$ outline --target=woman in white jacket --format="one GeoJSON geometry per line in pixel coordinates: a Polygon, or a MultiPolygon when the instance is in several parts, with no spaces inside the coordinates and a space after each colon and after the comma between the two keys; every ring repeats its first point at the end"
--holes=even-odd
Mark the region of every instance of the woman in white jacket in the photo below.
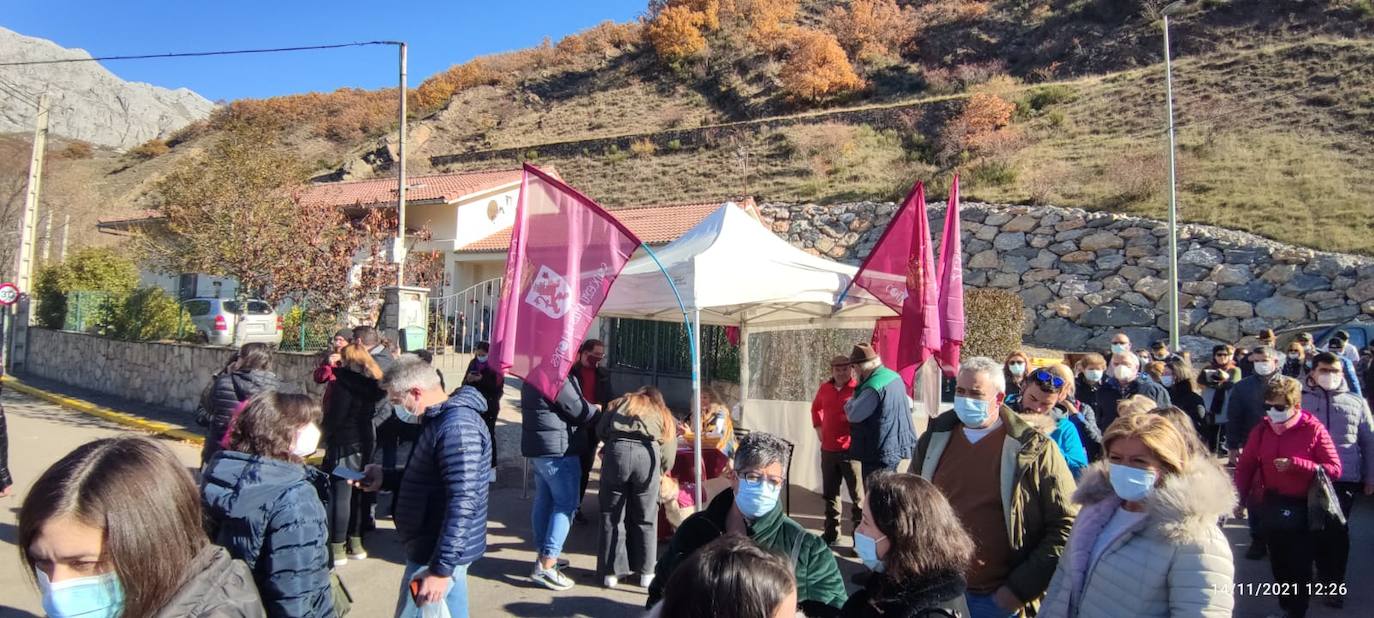
{"type": "Polygon", "coordinates": [[[1216,522],[1237,504],[1231,482],[1219,466],[1204,457],[1190,458],[1186,440],[1166,418],[1149,413],[1120,417],[1105,432],[1103,442],[1106,457],[1083,474],[1073,500],[1082,506],[1039,615],[1051,617],[1109,617],[1232,616],[1234,567],[1230,547],[1216,522]]]}

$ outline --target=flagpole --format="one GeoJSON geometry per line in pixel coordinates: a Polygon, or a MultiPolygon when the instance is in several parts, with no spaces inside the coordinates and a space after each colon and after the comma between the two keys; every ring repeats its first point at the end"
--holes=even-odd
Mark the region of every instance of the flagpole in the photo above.
{"type": "Polygon", "coordinates": [[[701,412],[700,408],[701,390],[699,344],[698,346],[700,310],[695,308],[690,314],[677,287],[661,261],[647,243],[640,245],[658,267],[663,274],[683,315],[684,324],[688,332],[688,340],[690,348],[693,392],[692,406],[694,421],[694,434],[696,438],[693,450],[694,454],[694,472],[696,476],[694,499],[694,508],[701,511],[703,463],[701,449],[701,412]]]}

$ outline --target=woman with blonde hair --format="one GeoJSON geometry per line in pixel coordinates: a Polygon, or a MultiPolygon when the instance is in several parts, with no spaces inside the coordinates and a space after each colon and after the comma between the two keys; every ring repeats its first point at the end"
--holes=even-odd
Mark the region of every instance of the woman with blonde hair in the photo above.
{"type": "Polygon", "coordinates": [[[1158,407],[1154,400],[1143,395],[1134,395],[1130,397],[1119,401],[1117,409],[1117,418],[1135,414],[1147,413],[1152,411],[1158,407]]]}
{"type": "Polygon", "coordinates": [[[604,443],[599,496],[601,517],[597,572],[606,588],[616,587],[622,574],[615,572],[615,559],[622,549],[627,556],[630,569],[639,576],[639,584],[646,589],[652,581],[657,553],[656,523],[658,516],[659,485],[661,476],[670,469],[676,456],[677,441],[674,421],[659,390],[652,386],[645,386],[610,403],[596,424],[597,437],[604,443]],[[622,519],[624,524],[624,539],[620,535],[622,519]]]}
{"type": "Polygon", "coordinates": [[[1118,418],[1104,433],[1105,460],[1093,466],[1082,477],[1073,499],[1081,508],[1039,614],[1047,616],[1122,617],[1176,616],[1180,615],[1230,617],[1234,601],[1231,589],[1235,568],[1229,546],[1216,521],[1236,506],[1236,496],[1222,469],[1192,456],[1186,439],[1170,419],[1154,414],[1129,414],[1118,418]]]}
{"type": "MultiPolygon", "coordinates": [[[[322,441],[325,447],[323,469],[329,473],[340,466],[360,473],[366,464],[372,463],[376,440],[373,418],[378,404],[387,395],[377,384],[383,373],[364,344],[355,341],[341,350],[341,366],[334,370],[335,381],[329,384],[322,424],[322,441]]],[[[368,555],[362,544],[363,495],[349,484],[347,479],[331,476],[329,507],[329,545],[334,566],[342,566],[350,559],[364,559],[368,555]]]]}
{"type": "Polygon", "coordinates": [[[1006,397],[1013,400],[1008,405],[1013,405],[1020,395],[1024,378],[1030,371],[1029,355],[1020,350],[1016,350],[1008,354],[1004,362],[1004,373],[1006,381],[1006,397]]]}

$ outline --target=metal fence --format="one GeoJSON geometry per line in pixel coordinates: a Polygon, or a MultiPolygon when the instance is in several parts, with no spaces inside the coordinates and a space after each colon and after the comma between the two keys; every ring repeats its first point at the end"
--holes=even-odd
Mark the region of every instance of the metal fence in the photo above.
{"type": "MultiPolygon", "coordinates": [[[[685,325],[680,322],[665,322],[615,318],[608,323],[609,355],[614,368],[649,374],[673,376],[691,376],[690,343],[685,325]]],[[[739,351],[736,343],[731,341],[726,327],[703,325],[701,336],[702,375],[705,380],[737,381],[739,377],[739,351]]]]}
{"type": "Polygon", "coordinates": [[[108,292],[97,291],[77,291],[66,294],[66,310],[62,330],[77,332],[91,332],[98,327],[102,309],[111,296],[108,292]]]}
{"type": "Polygon", "coordinates": [[[499,303],[503,278],[499,277],[481,282],[457,293],[431,299],[429,334],[429,348],[437,350],[450,346],[457,353],[471,353],[477,342],[489,341],[499,303]]]}

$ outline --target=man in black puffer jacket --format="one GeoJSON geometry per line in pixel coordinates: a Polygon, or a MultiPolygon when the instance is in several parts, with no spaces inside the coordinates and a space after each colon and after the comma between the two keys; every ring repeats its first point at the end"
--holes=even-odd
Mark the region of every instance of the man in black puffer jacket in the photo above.
{"type": "MultiPolygon", "coordinates": [[[[422,429],[400,483],[395,519],[396,529],[405,549],[407,563],[400,593],[406,605],[405,615],[413,615],[416,606],[409,591],[410,580],[417,579],[419,604],[444,601],[453,616],[467,616],[467,568],[485,552],[491,439],[481,415],[486,410],[485,398],[473,387],[464,387],[447,399],[434,368],[416,357],[402,356],[386,373],[382,382],[390,400],[422,419],[422,429]]],[[[374,490],[382,485],[382,467],[370,465],[364,482],[367,489],[374,490]]]]}

